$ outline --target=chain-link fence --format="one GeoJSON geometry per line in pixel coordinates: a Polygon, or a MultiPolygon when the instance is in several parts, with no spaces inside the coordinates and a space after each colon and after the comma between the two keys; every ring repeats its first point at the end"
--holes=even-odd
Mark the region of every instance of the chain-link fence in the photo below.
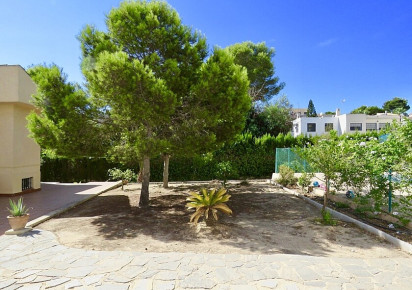
{"type": "Polygon", "coordinates": [[[279,167],[282,165],[286,165],[291,168],[296,172],[309,172],[310,170],[308,163],[291,150],[291,148],[276,148],[275,170],[275,173],[279,173],[279,167]]]}

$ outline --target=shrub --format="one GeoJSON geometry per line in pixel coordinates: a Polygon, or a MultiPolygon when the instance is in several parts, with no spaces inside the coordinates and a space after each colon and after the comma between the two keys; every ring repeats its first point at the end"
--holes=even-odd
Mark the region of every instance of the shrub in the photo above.
{"type": "Polygon", "coordinates": [[[302,192],[306,186],[307,187],[311,184],[311,180],[313,177],[313,173],[308,173],[304,172],[298,179],[298,183],[302,188],[302,192]]]}
{"type": "Polygon", "coordinates": [[[322,224],[326,225],[330,225],[334,226],[337,225],[337,221],[336,220],[332,218],[332,216],[329,211],[325,210],[323,210],[322,213],[322,224]]]}
{"type": "Polygon", "coordinates": [[[225,204],[229,199],[231,197],[224,188],[220,188],[217,192],[216,189],[209,191],[202,187],[200,194],[193,192],[190,193],[191,196],[187,198],[188,203],[186,205],[189,209],[194,208],[196,209],[195,213],[191,215],[190,222],[197,224],[200,217],[204,216],[207,223],[209,219],[209,213],[211,212],[214,218],[217,222],[218,218],[217,212],[220,211],[226,214],[231,215],[233,211],[225,204]]]}
{"type": "Polygon", "coordinates": [[[281,165],[279,168],[279,173],[280,177],[276,181],[283,186],[289,186],[296,185],[297,179],[294,175],[295,172],[289,167],[285,165],[281,165]]]}
{"type": "Polygon", "coordinates": [[[117,168],[113,168],[108,170],[108,175],[110,176],[110,180],[122,180],[122,190],[124,189],[124,185],[131,181],[136,180],[136,174],[132,171],[133,170],[127,169],[123,171],[121,169],[117,168]]]}
{"type": "Polygon", "coordinates": [[[226,187],[227,179],[228,181],[229,176],[235,176],[237,171],[234,167],[229,161],[224,161],[226,162],[221,162],[217,164],[217,172],[216,172],[218,179],[222,180],[223,182],[223,187],[226,187]]]}

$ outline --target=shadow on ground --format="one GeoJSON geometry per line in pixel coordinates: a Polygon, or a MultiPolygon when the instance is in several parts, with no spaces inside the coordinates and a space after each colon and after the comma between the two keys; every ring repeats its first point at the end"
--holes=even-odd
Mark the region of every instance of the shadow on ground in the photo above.
{"type": "Polygon", "coordinates": [[[233,185],[228,189],[232,196],[228,204],[234,213],[231,217],[220,215],[221,219],[214,227],[207,227],[204,222],[195,225],[188,222],[193,211],[184,207],[188,192],[200,189],[201,185],[188,186],[180,185],[167,190],[155,190],[148,208],[138,208],[139,194],[138,190],[108,192],[81,205],[58,217],[54,226],[46,224],[40,228],[54,231],[59,237],[64,245],[65,239],[61,232],[66,231],[72,236],[86,227],[92,237],[86,235],[81,239],[72,241],[71,245],[95,249],[110,250],[115,245],[118,250],[127,245],[124,249],[160,251],[225,253],[230,252],[268,254],[277,253],[328,256],[338,249],[347,248],[351,256],[350,249],[366,250],[378,247],[389,247],[385,243],[350,224],[341,222],[336,226],[323,226],[316,221],[321,217],[319,211],[296,196],[284,193],[263,183],[250,186],[233,185]]]}

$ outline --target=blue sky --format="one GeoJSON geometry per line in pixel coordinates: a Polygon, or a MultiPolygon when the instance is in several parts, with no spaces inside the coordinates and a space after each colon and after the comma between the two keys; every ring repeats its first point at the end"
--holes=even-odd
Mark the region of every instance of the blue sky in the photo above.
{"type": "MultiPolygon", "coordinates": [[[[223,47],[242,41],[264,42],[277,51],[274,60],[277,76],[287,85],[280,94],[286,94],[294,107],[306,108],[310,98],[314,102],[317,112],[334,111],[338,106],[344,114],[362,105],[373,105],[382,106],[385,101],[398,97],[406,99],[412,107],[412,1],[408,0],[268,0],[168,0],[169,4],[177,10],[184,23],[204,33],[211,49],[216,45],[223,47]]],[[[0,0],[0,64],[19,64],[26,68],[33,64],[54,63],[63,68],[70,81],[84,82],[80,71],[80,47],[76,37],[85,24],[93,24],[101,29],[105,29],[105,16],[112,7],[118,7],[119,0],[0,0]]]]}

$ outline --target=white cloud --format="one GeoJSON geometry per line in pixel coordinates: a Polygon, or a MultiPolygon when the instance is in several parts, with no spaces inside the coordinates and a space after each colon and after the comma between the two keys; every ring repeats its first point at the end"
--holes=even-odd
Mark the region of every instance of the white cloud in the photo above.
{"type": "Polygon", "coordinates": [[[331,45],[337,42],[338,40],[338,38],[331,38],[329,39],[328,39],[324,41],[318,43],[317,46],[320,47],[326,47],[331,45]]]}

